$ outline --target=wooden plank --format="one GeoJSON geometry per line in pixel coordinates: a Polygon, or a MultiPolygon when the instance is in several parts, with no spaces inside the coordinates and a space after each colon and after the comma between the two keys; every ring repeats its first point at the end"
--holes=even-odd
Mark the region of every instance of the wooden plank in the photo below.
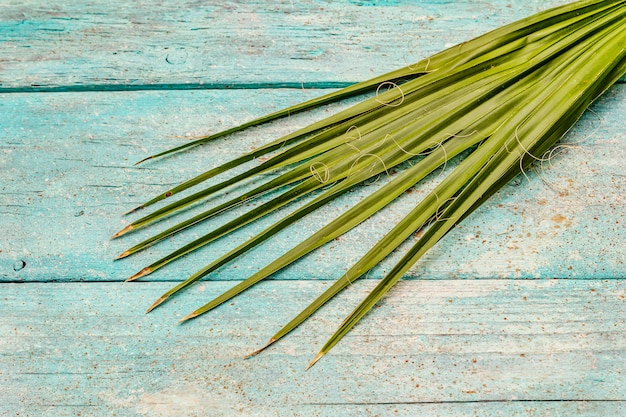
{"type": "Polygon", "coordinates": [[[415,2],[410,0],[378,1],[300,2],[282,1],[210,2],[201,4],[192,0],[169,2],[152,0],[130,5],[97,1],[55,0],[43,3],[35,0],[11,0],[0,7],[0,91],[21,91],[166,88],[207,88],[272,86],[329,86],[362,80],[412,63],[452,45],[462,42],[500,26],[550,7],[565,4],[568,0],[530,1],[486,0],[479,3],[469,0],[457,1],[451,8],[436,0],[415,2]]]}
{"type": "MultiPolygon", "coordinates": [[[[219,218],[125,261],[113,263],[112,257],[149,235],[154,229],[112,242],[108,237],[138,215],[123,217],[123,212],[181,181],[341,107],[335,106],[230,137],[185,154],[133,168],[132,163],[152,153],[185,142],[191,136],[214,132],[321,92],[279,89],[246,91],[161,91],[122,93],[5,94],[0,96],[0,213],[0,280],[9,282],[86,280],[93,281],[122,280],[169,251],[225,220],[219,218]]],[[[626,134],[626,85],[619,84],[609,91],[565,138],[573,145],[540,170],[514,181],[439,244],[408,276],[426,279],[469,278],[607,278],[624,277],[626,261],[626,230],[622,224],[626,211],[626,149],[620,145],[626,134]]],[[[404,195],[393,207],[276,277],[280,279],[329,279],[347,268],[424,195],[429,185],[404,195]]],[[[361,188],[323,210],[212,277],[219,280],[242,279],[267,262],[267,252],[277,256],[385,181],[384,177],[375,184],[361,188]]],[[[157,273],[153,279],[178,280],[247,238],[266,223],[257,223],[157,273]]],[[[370,275],[377,279],[400,257],[400,251],[370,275]]]]}
{"type": "MultiPolygon", "coordinates": [[[[222,129],[348,83],[393,69],[506,23],[567,0],[455,2],[453,7],[438,1],[316,2],[260,1],[216,3],[144,1],[129,6],[104,2],[60,0],[45,2],[11,0],[0,8],[0,123],[0,416],[111,416],[285,416],[434,416],[623,415],[626,404],[624,366],[626,362],[625,253],[626,176],[623,149],[626,84],[615,86],[566,138],[575,145],[543,170],[511,184],[433,250],[383,302],[309,373],[302,369],[340,321],[375,283],[358,282],[291,336],[251,361],[242,359],[323,290],[421,197],[429,186],[406,194],[394,207],[275,278],[228,304],[186,326],[174,325],[180,317],[264,264],[269,255],[279,254],[384,180],[351,194],[264,247],[219,272],[148,316],[141,314],[171,283],[151,282],[122,285],[117,282],[165,252],[198,235],[201,229],[175,238],[138,257],[114,264],[110,259],[140,237],[111,241],[107,238],[129,220],[120,214],[166,187],[335,110],[339,105],[242,134],[161,162],[132,168],[132,162],[196,136],[222,129]],[[517,280],[554,277],[573,278],[566,280],[517,280]],[[79,91],[51,94],[33,91],[79,91]]],[[[153,281],[176,281],[260,229],[261,222],[154,275],[153,281]]],[[[392,263],[388,261],[368,277],[379,278],[392,263]]]]}
{"type": "Polygon", "coordinates": [[[406,281],[399,284],[382,303],[321,362],[307,373],[302,370],[318,347],[349,310],[375,283],[358,283],[287,338],[254,359],[245,360],[241,357],[265,342],[269,336],[327,286],[328,282],[270,282],[185,326],[175,326],[176,320],[214,293],[224,290],[230,283],[205,282],[166,307],[144,316],[143,309],[169,285],[165,283],[89,283],[3,284],[0,323],[0,378],[3,394],[0,415],[117,415],[184,416],[199,415],[305,416],[446,415],[528,416],[533,415],[621,415],[626,399],[624,365],[626,358],[626,281],[527,280],[514,282],[505,280],[449,281],[406,281]]]}

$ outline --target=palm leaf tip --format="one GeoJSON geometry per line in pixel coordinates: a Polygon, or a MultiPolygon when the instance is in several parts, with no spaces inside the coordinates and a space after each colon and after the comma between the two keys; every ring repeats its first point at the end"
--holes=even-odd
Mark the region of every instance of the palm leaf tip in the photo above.
{"type": "Polygon", "coordinates": [[[123,213],[124,216],[129,215],[137,211],[141,210],[145,208],[145,205],[142,204],[127,211],[123,213]]]}
{"type": "Polygon", "coordinates": [[[145,158],[135,163],[134,162],[134,166],[140,165],[141,164],[149,160],[154,159],[154,156],[149,156],[145,158]]]}
{"type": "Polygon", "coordinates": [[[305,370],[308,370],[315,365],[318,361],[322,359],[322,358],[325,354],[325,352],[321,351],[309,362],[310,363],[306,366],[305,370]]]}
{"type": "Polygon", "coordinates": [[[201,314],[199,314],[195,311],[180,319],[179,322],[180,324],[184,323],[199,316],[201,314]]]}
{"type": "MultiPolygon", "coordinates": [[[[470,213],[557,141],[576,121],[588,105],[626,71],[624,47],[626,43],[626,2],[585,0],[547,11],[504,27],[429,58],[422,66],[434,69],[418,78],[416,71],[400,70],[387,78],[379,77],[358,87],[296,106],[291,110],[301,111],[407,75],[407,81],[401,85],[402,105],[384,106],[377,96],[290,136],[287,149],[270,163],[235,176],[221,184],[233,185],[242,180],[251,180],[278,168],[286,169],[270,187],[263,184],[258,190],[275,190],[279,187],[292,187],[264,209],[260,206],[150,265],[129,279],[137,279],[198,248],[232,232],[242,224],[249,223],[322,187],[308,166],[328,166],[328,181],[336,182],[310,204],[292,214],[298,221],[355,185],[404,162],[433,147],[437,148],[410,168],[393,180],[383,194],[371,193],[380,201],[364,200],[348,211],[347,217],[339,217],[252,276],[180,320],[184,322],[207,312],[355,226],[391,202],[407,188],[415,185],[431,172],[447,163],[448,158],[465,152],[462,161],[426,198],[350,270],[349,278],[357,279],[386,257],[410,236],[421,230],[424,234],[392,270],[344,321],[306,368],[312,367],[386,294],[414,263],[470,213]],[[352,139],[346,133],[356,125],[360,133],[352,139]],[[374,169],[364,156],[376,158],[379,167],[374,169]],[[584,79],[587,85],[580,85],[576,79],[584,79]]],[[[199,271],[163,295],[148,308],[149,312],[192,283],[247,252],[291,223],[283,219],[250,240],[199,271]]],[[[116,233],[114,238],[173,214],[221,189],[214,185],[162,208],[116,233]]],[[[299,325],[342,289],[344,280],[343,276],[333,288],[322,295],[280,331],[263,347],[247,356],[255,356],[299,325]]],[[[199,217],[191,218],[121,254],[127,255],[233,207],[217,206],[199,217]]],[[[200,175],[171,190],[174,194],[250,160],[247,156],[200,175]]],[[[228,130],[233,132],[283,116],[291,111],[287,109],[228,130]]],[[[228,131],[144,159],[150,159],[192,147],[228,133],[228,131]]],[[[143,205],[150,205],[163,199],[163,194],[143,205]]]]}
{"type": "Polygon", "coordinates": [[[114,239],[115,239],[124,235],[127,233],[128,233],[135,229],[135,226],[131,224],[130,224],[119,231],[113,234],[111,238],[114,239]]]}
{"type": "Polygon", "coordinates": [[[126,282],[129,282],[134,281],[150,274],[153,272],[153,269],[149,267],[146,267],[141,270],[127,279],[126,282]]]}
{"type": "Polygon", "coordinates": [[[260,348],[245,356],[244,359],[249,359],[259,354],[275,343],[278,340],[272,337],[264,346],[260,348]]]}
{"type": "Polygon", "coordinates": [[[161,297],[155,301],[146,311],[146,314],[149,313],[163,303],[167,298],[165,297],[161,297]]]}

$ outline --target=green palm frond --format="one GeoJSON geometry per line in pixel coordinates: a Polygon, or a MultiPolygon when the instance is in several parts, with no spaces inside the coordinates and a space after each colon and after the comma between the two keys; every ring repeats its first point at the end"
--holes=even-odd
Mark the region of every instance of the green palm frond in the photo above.
{"type": "Polygon", "coordinates": [[[582,115],[589,105],[626,72],[626,1],[586,0],[555,8],[508,25],[444,51],[408,67],[271,114],[230,129],[146,158],[151,159],[186,150],[232,133],[282,117],[367,92],[376,94],[371,98],[208,171],[161,194],[134,209],[145,208],[262,156],[270,156],[266,161],[151,212],[114,234],[114,238],[185,212],[186,207],[201,204],[211,196],[231,190],[244,181],[256,180],[254,188],[170,227],[121,253],[119,259],[137,253],[164,239],[236,207],[245,201],[271,193],[274,197],[147,266],[128,280],[136,280],[305,196],[314,196],[310,201],[205,267],[161,296],[147,311],[154,309],[190,285],[237,258],[359,184],[395,167],[403,171],[299,244],[235,286],[185,317],[183,321],[207,312],[363,222],[454,157],[462,156],[461,162],[402,220],[325,292],[271,338],[265,348],[289,333],[350,283],[367,273],[416,232],[424,231],[415,244],[344,321],[310,365],[331,349],[429,249],[494,193],[551,149],[582,115]],[[279,172],[269,180],[262,181],[267,172],[279,172]]]}

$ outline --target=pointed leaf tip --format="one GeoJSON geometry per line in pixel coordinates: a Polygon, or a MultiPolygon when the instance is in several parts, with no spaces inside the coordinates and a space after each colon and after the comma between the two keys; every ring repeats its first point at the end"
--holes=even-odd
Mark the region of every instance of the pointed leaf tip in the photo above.
{"type": "Polygon", "coordinates": [[[308,370],[318,362],[325,354],[325,352],[320,351],[307,366],[304,370],[308,370]]]}
{"type": "Polygon", "coordinates": [[[135,163],[134,166],[140,165],[141,164],[146,161],[154,158],[154,156],[150,156],[148,157],[147,157],[135,163]]]}
{"type": "Polygon", "coordinates": [[[125,251],[123,252],[117,256],[114,260],[119,260],[124,258],[130,255],[131,253],[127,251],[125,251]]]}
{"type": "Polygon", "coordinates": [[[195,311],[191,313],[184,317],[180,320],[179,319],[179,323],[182,323],[194,318],[198,316],[198,315],[195,311]]]}
{"type": "Polygon", "coordinates": [[[264,346],[257,350],[251,353],[244,357],[244,359],[248,359],[253,357],[257,355],[266,349],[270,346],[277,341],[277,339],[271,338],[264,346]]]}
{"type": "Polygon", "coordinates": [[[161,304],[168,298],[166,297],[161,297],[155,301],[146,311],[146,314],[149,313],[161,304]]]}
{"type": "Polygon", "coordinates": [[[134,229],[134,227],[133,225],[129,225],[127,226],[113,235],[112,238],[113,239],[117,238],[129,232],[134,229]]]}
{"type": "Polygon", "coordinates": [[[144,204],[141,205],[127,211],[124,213],[122,214],[125,216],[135,212],[136,211],[140,210],[146,207],[145,206],[144,204]]]}
{"type": "Polygon", "coordinates": [[[140,278],[149,274],[153,272],[152,268],[146,267],[126,280],[126,282],[130,282],[140,278]]]}

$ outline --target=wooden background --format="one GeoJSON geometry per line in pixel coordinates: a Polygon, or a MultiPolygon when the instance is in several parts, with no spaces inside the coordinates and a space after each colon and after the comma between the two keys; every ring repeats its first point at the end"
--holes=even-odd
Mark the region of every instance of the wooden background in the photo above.
{"type": "Polygon", "coordinates": [[[219,219],[124,261],[112,262],[113,257],[153,230],[111,242],[109,236],[133,219],[122,213],[176,183],[344,106],[336,105],[232,136],[184,154],[134,167],[143,157],[317,95],[400,67],[484,32],[564,1],[278,1],[215,2],[150,0],[136,3],[59,0],[47,2],[9,0],[0,5],[0,415],[7,416],[552,416],[626,415],[626,228],[626,82],[618,83],[599,100],[564,140],[571,145],[554,160],[513,181],[436,246],[380,304],[334,350],[307,373],[304,367],[337,325],[400,256],[401,251],[350,288],[287,338],[254,359],[241,359],[265,341],[354,262],[422,196],[429,185],[409,193],[383,213],[224,306],[182,327],[177,320],[285,251],[377,185],[351,193],[305,223],[291,228],[238,262],[230,264],[148,316],[143,312],[160,294],[267,223],[263,220],[136,283],[122,284],[124,279],[164,253],[224,220],[219,219]]]}

